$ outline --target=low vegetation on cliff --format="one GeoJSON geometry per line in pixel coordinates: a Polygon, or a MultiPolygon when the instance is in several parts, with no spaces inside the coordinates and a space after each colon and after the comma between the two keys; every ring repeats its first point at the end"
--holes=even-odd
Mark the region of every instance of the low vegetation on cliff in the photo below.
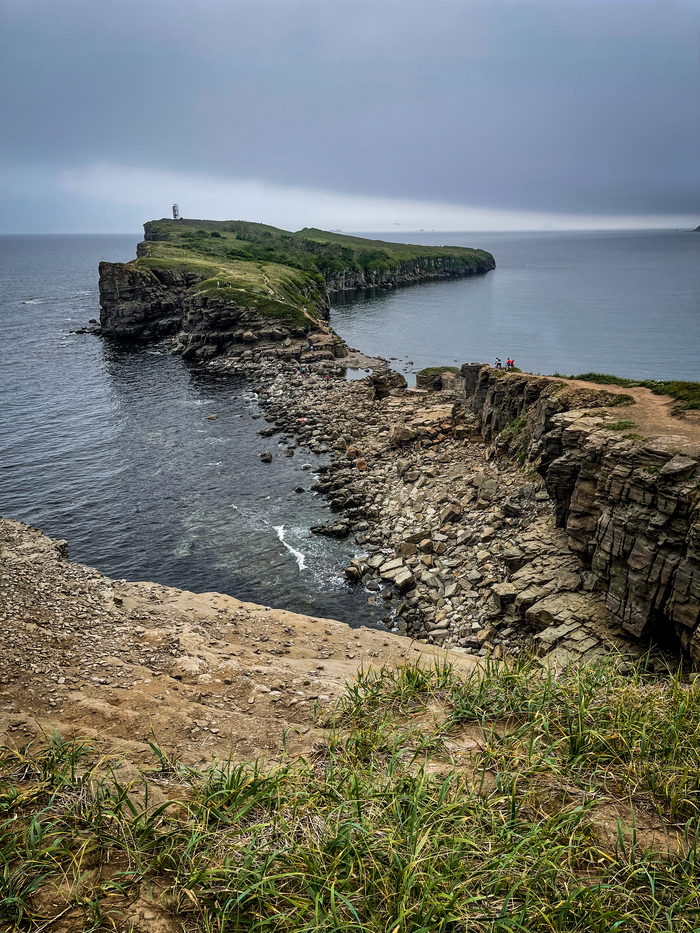
{"type": "Polygon", "coordinates": [[[635,387],[642,387],[650,389],[655,395],[666,395],[678,401],[677,411],[700,409],[700,383],[696,382],[669,380],[638,380],[607,374],[588,372],[570,378],[606,385],[614,385],[628,388],[635,387]]]}
{"type": "Polygon", "coordinates": [[[608,660],[557,676],[523,659],[511,664],[488,662],[463,675],[443,661],[360,672],[335,707],[317,714],[328,735],[304,757],[286,759],[276,767],[225,764],[201,770],[183,766],[152,743],[154,767],[126,785],[115,776],[116,762],[85,741],[64,742],[57,734],[36,747],[2,749],[0,795],[3,812],[0,918],[4,929],[44,930],[60,919],[64,930],[133,929],[299,933],[311,930],[408,933],[603,931],[693,931],[700,918],[700,885],[697,874],[700,748],[700,682],[648,678],[643,671],[608,660]],[[155,786],[169,798],[155,806],[149,796],[155,786]]]}
{"type": "Polygon", "coordinates": [[[464,275],[487,271],[494,267],[493,256],[482,250],[453,247],[425,247],[346,236],[308,228],[294,234],[268,225],[238,221],[174,220],[163,219],[145,224],[145,242],[139,249],[138,266],[154,269],[179,269],[201,275],[199,289],[205,292],[224,290],[222,297],[241,298],[240,293],[261,312],[270,316],[294,316],[303,324],[304,316],[300,309],[307,305],[307,311],[320,312],[324,304],[325,287],[337,276],[356,275],[364,279],[383,274],[399,274],[406,263],[426,264],[427,272],[435,261],[446,274],[464,275]]]}

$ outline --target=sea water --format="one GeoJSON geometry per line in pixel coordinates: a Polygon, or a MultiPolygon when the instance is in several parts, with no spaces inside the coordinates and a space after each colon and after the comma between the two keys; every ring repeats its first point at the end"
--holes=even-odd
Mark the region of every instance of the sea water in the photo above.
{"type": "MultiPolygon", "coordinates": [[[[70,332],[99,316],[97,269],[99,260],[125,261],[135,256],[136,236],[0,236],[0,325],[0,514],[31,524],[68,541],[71,557],[118,578],[155,581],[198,591],[218,590],[255,602],[366,625],[377,625],[382,611],[367,604],[367,594],[346,584],[342,572],[354,545],[312,536],[308,528],[332,518],[326,504],[309,489],[322,458],[298,451],[294,457],[275,456],[269,466],[259,463],[262,449],[277,450],[274,439],[260,439],[257,401],[247,382],[209,374],[156,346],[129,345],[70,332]]],[[[487,276],[346,296],[334,302],[331,323],[350,344],[366,352],[401,359],[392,364],[410,374],[425,366],[514,357],[521,368],[545,373],[595,370],[642,377],[700,380],[700,234],[667,232],[611,234],[436,234],[391,236],[416,242],[478,246],[494,252],[498,268],[487,276]]]]}
{"type": "Polygon", "coordinates": [[[533,373],[571,375],[594,371],[638,378],[700,380],[700,232],[635,231],[631,232],[561,233],[389,234],[383,238],[429,245],[477,246],[493,253],[498,268],[487,275],[336,296],[332,311],[332,324],[351,346],[395,360],[395,367],[409,374],[428,366],[513,359],[519,368],[533,373]]]}
{"type": "Polygon", "coordinates": [[[283,456],[275,438],[262,439],[257,432],[265,425],[253,391],[245,380],[210,374],[155,345],[130,344],[70,333],[99,315],[97,269],[99,260],[124,261],[133,258],[138,237],[112,236],[0,237],[3,288],[1,302],[0,515],[30,523],[51,536],[67,539],[71,559],[94,566],[112,577],[157,582],[198,591],[221,591],[245,600],[360,625],[379,625],[383,611],[368,604],[365,591],[348,586],[342,571],[357,548],[351,541],[339,542],[310,534],[309,527],[333,520],[327,504],[309,488],[318,478],[314,471],[326,459],[298,449],[294,457],[283,456]],[[271,464],[262,464],[258,455],[267,448],[274,454],[271,464]]]}

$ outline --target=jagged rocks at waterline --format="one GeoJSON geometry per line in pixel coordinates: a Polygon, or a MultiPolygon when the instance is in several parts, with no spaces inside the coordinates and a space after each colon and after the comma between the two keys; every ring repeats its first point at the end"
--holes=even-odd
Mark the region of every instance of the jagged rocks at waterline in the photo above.
{"type": "MultiPolygon", "coordinates": [[[[606,603],[606,587],[582,554],[572,550],[566,531],[556,525],[555,502],[548,494],[546,480],[531,468],[525,473],[515,459],[497,455],[502,446],[484,444],[478,418],[469,409],[460,384],[445,376],[450,388],[432,392],[395,388],[384,394],[384,381],[373,378],[346,383],[337,364],[304,374],[294,364],[243,367],[256,385],[269,427],[279,438],[278,455],[286,455],[289,443],[332,454],[333,461],[321,469],[313,491],[327,500],[332,518],[313,532],[355,541],[358,553],[345,570],[350,583],[365,587],[370,605],[384,607],[384,623],[414,638],[479,655],[508,656],[527,648],[563,664],[613,648],[635,656],[647,649],[630,637],[606,603]]],[[[208,366],[241,372],[241,364],[214,360],[208,366]]]]}

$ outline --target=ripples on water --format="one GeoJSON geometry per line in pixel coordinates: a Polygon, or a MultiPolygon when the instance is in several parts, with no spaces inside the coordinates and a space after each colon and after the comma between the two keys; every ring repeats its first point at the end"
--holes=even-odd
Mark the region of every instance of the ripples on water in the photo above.
{"type": "Polygon", "coordinates": [[[112,576],[154,581],[200,591],[219,590],[243,599],[360,624],[376,624],[378,619],[362,591],[349,589],[341,574],[353,546],[309,535],[309,526],[329,520],[327,505],[308,488],[317,480],[312,470],[325,459],[297,450],[293,459],[277,455],[269,465],[260,464],[259,453],[264,449],[276,450],[277,439],[261,439],[257,432],[265,422],[251,419],[259,409],[247,382],[208,375],[157,349],[109,342],[68,332],[99,315],[96,270],[99,259],[126,260],[134,256],[136,237],[1,237],[5,291],[2,302],[2,437],[0,441],[0,514],[32,523],[52,536],[67,538],[72,559],[93,565],[112,576]],[[304,495],[293,492],[298,484],[306,488],[304,495]]]}
{"type": "Polygon", "coordinates": [[[595,371],[641,378],[700,380],[700,233],[667,231],[576,233],[387,234],[384,238],[430,245],[478,246],[495,254],[497,269],[485,276],[373,292],[336,299],[332,309],[332,324],[349,343],[370,354],[398,358],[396,367],[412,373],[426,366],[478,361],[489,362],[514,356],[519,367],[530,372],[573,374],[595,371]]]}

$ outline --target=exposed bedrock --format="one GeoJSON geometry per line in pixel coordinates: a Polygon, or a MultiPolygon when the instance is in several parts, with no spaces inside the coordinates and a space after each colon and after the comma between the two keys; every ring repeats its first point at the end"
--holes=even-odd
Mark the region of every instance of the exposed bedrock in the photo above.
{"type": "Polygon", "coordinates": [[[129,264],[101,262],[99,283],[101,308],[100,327],[102,336],[146,340],[169,336],[174,338],[173,348],[186,358],[206,360],[223,354],[251,359],[262,351],[284,358],[300,358],[311,348],[307,336],[309,328],[318,332],[313,337],[315,359],[331,359],[347,354],[343,343],[324,327],[311,320],[308,327],[299,326],[292,315],[272,318],[228,297],[204,293],[194,288],[201,280],[201,276],[176,270],[153,270],[129,264]]]}
{"type": "MultiPolygon", "coordinates": [[[[496,456],[509,455],[530,463],[545,479],[547,489],[555,504],[556,523],[567,532],[570,548],[580,556],[597,577],[599,587],[606,595],[606,606],[629,633],[672,644],[678,642],[690,653],[695,665],[700,664],[700,451],[681,436],[660,436],[647,440],[605,427],[621,419],[614,394],[524,375],[497,376],[491,368],[467,364],[461,370],[469,389],[466,405],[475,413],[479,429],[496,456]]],[[[625,410],[633,417],[634,407],[625,410]]]]}
{"type": "Polygon", "coordinates": [[[397,269],[345,269],[329,273],[325,275],[326,287],[330,293],[366,288],[407,285],[429,280],[454,277],[461,277],[482,274],[495,269],[495,262],[492,256],[486,254],[469,262],[455,257],[428,257],[402,262],[397,269]]]}
{"type": "Polygon", "coordinates": [[[100,322],[102,335],[127,338],[150,339],[175,333],[181,328],[186,296],[189,289],[200,280],[198,276],[174,270],[160,270],[156,271],[136,267],[132,264],[101,262],[99,266],[99,284],[101,309],[100,322]]]}

